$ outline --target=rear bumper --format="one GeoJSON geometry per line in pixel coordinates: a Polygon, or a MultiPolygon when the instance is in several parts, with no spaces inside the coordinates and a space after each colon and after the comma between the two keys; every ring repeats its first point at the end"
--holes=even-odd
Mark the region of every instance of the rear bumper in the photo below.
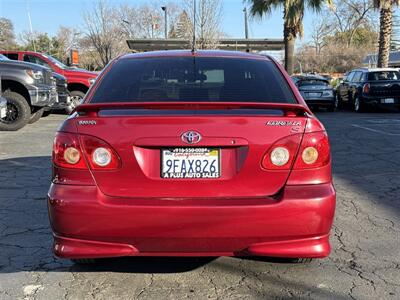
{"type": "Polygon", "coordinates": [[[367,97],[369,96],[363,96],[360,100],[364,103],[368,105],[384,107],[400,107],[400,98],[396,96],[391,96],[381,97],[373,96],[367,97]],[[385,103],[385,99],[393,99],[393,103],[385,103]]]}
{"type": "Polygon", "coordinates": [[[330,253],[329,236],[335,209],[335,191],[331,184],[300,186],[287,186],[278,199],[263,198],[259,199],[202,200],[198,199],[185,200],[119,199],[105,196],[93,186],[73,186],[53,184],[50,189],[48,204],[50,220],[54,234],[54,251],[57,256],[68,258],[86,258],[128,256],[214,256],[253,255],[283,257],[325,257],[330,253]]]}
{"type": "Polygon", "coordinates": [[[334,98],[321,98],[317,99],[305,99],[305,102],[309,105],[327,106],[331,106],[334,105],[334,98]]]}

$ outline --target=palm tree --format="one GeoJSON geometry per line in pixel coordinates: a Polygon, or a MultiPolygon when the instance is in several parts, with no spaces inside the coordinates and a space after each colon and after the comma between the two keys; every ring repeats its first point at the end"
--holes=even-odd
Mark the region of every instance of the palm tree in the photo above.
{"type": "Polygon", "coordinates": [[[315,11],[320,11],[324,3],[332,4],[332,0],[247,0],[251,6],[251,15],[261,17],[266,14],[270,14],[275,9],[283,7],[284,30],[285,56],[285,68],[289,74],[292,74],[294,70],[294,49],[296,37],[298,36],[302,37],[303,33],[303,20],[305,8],[306,7],[310,8],[315,11]]]}
{"type": "Polygon", "coordinates": [[[388,67],[389,57],[390,45],[391,41],[392,27],[393,7],[400,4],[400,0],[374,0],[374,6],[380,10],[380,26],[379,43],[378,62],[377,67],[388,67]]]}

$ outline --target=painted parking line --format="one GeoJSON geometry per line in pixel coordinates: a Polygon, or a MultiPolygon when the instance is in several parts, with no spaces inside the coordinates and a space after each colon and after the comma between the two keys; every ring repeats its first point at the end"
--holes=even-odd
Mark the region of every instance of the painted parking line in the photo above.
{"type": "Polygon", "coordinates": [[[400,119],[367,119],[366,121],[373,124],[384,125],[400,125],[400,119]]]}
{"type": "Polygon", "coordinates": [[[355,124],[351,124],[351,126],[358,128],[359,128],[372,132],[386,135],[393,136],[400,136],[400,133],[392,133],[377,129],[375,129],[359,125],[355,124]]]}

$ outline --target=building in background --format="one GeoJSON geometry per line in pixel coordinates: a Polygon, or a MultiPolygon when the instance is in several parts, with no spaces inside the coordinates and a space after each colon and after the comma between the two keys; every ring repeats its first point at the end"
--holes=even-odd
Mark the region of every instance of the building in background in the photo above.
{"type": "MultiPolygon", "coordinates": [[[[389,55],[389,61],[388,66],[391,67],[396,68],[400,68],[400,51],[391,51],[389,55]]],[[[363,60],[363,64],[364,66],[372,68],[377,66],[377,63],[378,59],[377,54],[370,54],[363,60]]]]}

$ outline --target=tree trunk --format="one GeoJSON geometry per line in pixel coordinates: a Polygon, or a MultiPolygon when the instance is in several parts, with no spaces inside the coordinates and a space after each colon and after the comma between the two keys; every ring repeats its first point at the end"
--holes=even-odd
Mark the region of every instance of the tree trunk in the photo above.
{"type": "Polygon", "coordinates": [[[285,68],[289,75],[292,75],[294,71],[294,53],[295,39],[295,34],[293,33],[293,29],[288,26],[287,25],[285,21],[284,28],[284,34],[285,54],[285,68]]]}
{"type": "Polygon", "coordinates": [[[390,45],[392,29],[392,4],[390,3],[389,7],[381,8],[380,13],[380,24],[379,45],[378,62],[377,66],[380,68],[388,67],[389,57],[390,45]]]}

